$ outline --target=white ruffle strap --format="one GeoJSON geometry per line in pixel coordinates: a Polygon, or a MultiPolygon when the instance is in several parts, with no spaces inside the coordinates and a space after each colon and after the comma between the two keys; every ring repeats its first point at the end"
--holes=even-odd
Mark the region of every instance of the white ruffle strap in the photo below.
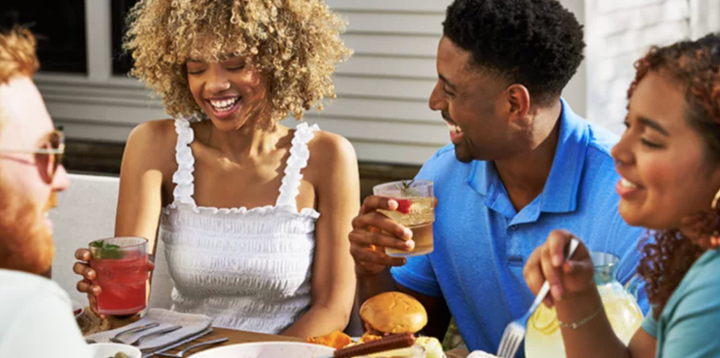
{"type": "Polygon", "coordinates": [[[194,208],[196,205],[193,198],[194,192],[194,179],[193,174],[195,161],[190,146],[194,139],[194,133],[190,125],[190,120],[186,118],[180,118],[175,120],[175,127],[178,137],[176,147],[176,161],[178,165],[178,169],[174,174],[172,180],[176,186],[173,192],[174,198],[174,203],[170,206],[174,206],[178,203],[191,204],[194,208]]]}
{"type": "Polygon", "coordinates": [[[310,126],[306,123],[301,123],[296,128],[290,151],[290,155],[285,168],[279,195],[276,204],[277,207],[291,207],[297,211],[296,198],[299,193],[299,187],[303,176],[301,172],[306,166],[310,155],[307,144],[314,136],[314,132],[320,129],[316,124],[310,126]]]}

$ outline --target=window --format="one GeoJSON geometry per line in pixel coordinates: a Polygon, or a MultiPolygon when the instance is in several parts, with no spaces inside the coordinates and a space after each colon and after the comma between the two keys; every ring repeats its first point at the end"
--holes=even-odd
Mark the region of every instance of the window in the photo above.
{"type": "Polygon", "coordinates": [[[140,0],[112,0],[112,57],[113,61],[112,68],[113,75],[124,75],[128,73],[132,67],[132,59],[130,55],[123,53],[122,47],[122,43],[126,28],[126,17],[129,10],[140,0]]]}
{"type": "Polygon", "coordinates": [[[39,0],[28,0],[24,1],[3,1],[2,20],[4,27],[17,23],[28,26],[37,37],[37,52],[41,65],[40,71],[53,72],[87,73],[86,33],[84,0],[43,1],[39,0]]]}

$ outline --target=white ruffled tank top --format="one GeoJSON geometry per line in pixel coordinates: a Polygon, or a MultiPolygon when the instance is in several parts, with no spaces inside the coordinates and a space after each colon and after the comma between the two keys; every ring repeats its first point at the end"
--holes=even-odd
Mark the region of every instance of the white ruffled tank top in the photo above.
{"type": "Polygon", "coordinates": [[[310,154],[307,145],[318,128],[316,124],[310,127],[305,123],[299,124],[294,135],[278,198],[275,205],[255,208],[225,208],[199,207],[194,200],[194,159],[190,146],[195,136],[188,118],[174,121],[178,138],[176,148],[177,171],[173,177],[175,201],[161,211],[159,238],[163,241],[169,272],[174,284],[171,297],[173,311],[205,314],[214,318],[213,325],[225,328],[274,334],[280,333],[293,323],[311,306],[311,273],[315,243],[315,222],[320,215],[315,209],[307,208],[298,211],[296,201],[302,176],[301,171],[306,165],[310,154]]]}

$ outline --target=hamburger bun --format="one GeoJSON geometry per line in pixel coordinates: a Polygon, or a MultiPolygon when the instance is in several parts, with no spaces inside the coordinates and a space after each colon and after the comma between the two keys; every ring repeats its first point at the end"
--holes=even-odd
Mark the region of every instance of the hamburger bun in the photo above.
{"type": "Polygon", "coordinates": [[[387,292],[375,296],[367,300],[361,307],[359,313],[364,322],[370,327],[367,328],[384,333],[396,334],[399,333],[415,333],[421,330],[427,323],[427,314],[425,309],[420,302],[411,296],[400,292],[387,292]]]}

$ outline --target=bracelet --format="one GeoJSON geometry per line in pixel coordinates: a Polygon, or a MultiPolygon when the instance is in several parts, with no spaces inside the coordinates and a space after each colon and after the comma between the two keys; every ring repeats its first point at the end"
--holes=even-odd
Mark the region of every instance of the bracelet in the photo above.
{"type": "Polygon", "coordinates": [[[569,323],[565,323],[561,321],[558,318],[558,320],[560,327],[564,328],[577,329],[581,327],[589,322],[598,316],[603,310],[603,306],[602,302],[601,302],[596,310],[587,317],[577,322],[569,323]]]}

